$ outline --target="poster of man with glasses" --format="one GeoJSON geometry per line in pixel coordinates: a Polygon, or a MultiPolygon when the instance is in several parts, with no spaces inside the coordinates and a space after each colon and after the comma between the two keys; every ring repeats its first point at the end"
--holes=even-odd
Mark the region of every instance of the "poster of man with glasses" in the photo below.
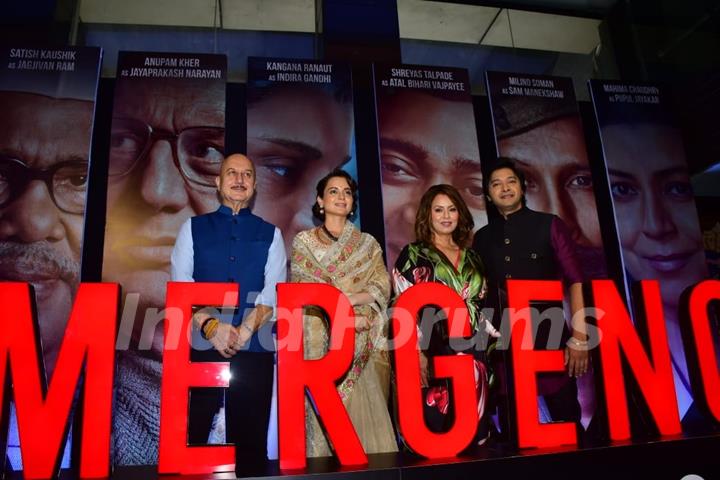
{"type": "MultiPolygon", "coordinates": [[[[93,119],[101,52],[99,48],[26,48],[15,46],[0,48],[0,102],[3,111],[0,117],[0,281],[29,282],[33,288],[47,380],[51,379],[66,324],[80,279],[80,265],[93,119]]],[[[11,469],[20,470],[21,461],[14,413],[10,421],[8,454],[11,469]]],[[[62,465],[67,466],[69,455],[65,455],[62,465]]]]}
{"type": "Polygon", "coordinates": [[[116,464],[157,464],[161,362],[166,281],[170,280],[170,256],[179,228],[188,217],[209,212],[219,208],[214,180],[224,156],[225,130],[225,86],[227,61],[225,55],[128,52],[120,52],[111,129],[108,172],[106,226],[103,261],[103,281],[119,282],[123,288],[122,323],[120,330],[115,401],[114,449],[116,464]]]}

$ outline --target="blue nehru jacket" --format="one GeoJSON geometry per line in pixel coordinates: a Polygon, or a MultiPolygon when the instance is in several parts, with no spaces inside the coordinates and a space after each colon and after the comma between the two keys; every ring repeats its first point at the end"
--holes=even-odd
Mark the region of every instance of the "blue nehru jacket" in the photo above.
{"type": "MultiPolygon", "coordinates": [[[[180,230],[172,260],[172,279],[180,281],[239,283],[239,307],[233,317],[232,322],[236,327],[257,303],[275,307],[275,284],[286,280],[286,258],[283,241],[279,229],[244,208],[234,215],[229,207],[223,205],[217,211],[191,218],[180,230]],[[191,278],[186,278],[191,271],[191,278]]],[[[258,352],[273,351],[271,332],[272,325],[268,322],[252,336],[247,350],[258,352]]]]}

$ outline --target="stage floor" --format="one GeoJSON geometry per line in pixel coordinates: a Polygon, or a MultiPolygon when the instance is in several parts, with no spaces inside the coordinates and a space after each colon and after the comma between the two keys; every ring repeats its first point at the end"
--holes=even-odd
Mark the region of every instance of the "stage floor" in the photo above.
{"type": "MultiPolygon", "coordinates": [[[[391,480],[439,479],[446,480],[466,478],[481,479],[543,478],[583,480],[606,479],[614,480],[648,478],[652,479],[699,480],[720,479],[720,434],[688,438],[676,437],[643,442],[627,443],[584,448],[567,447],[552,449],[527,449],[519,451],[499,443],[492,443],[459,457],[441,460],[426,460],[407,453],[369,455],[369,465],[362,467],[341,467],[334,458],[309,459],[307,469],[295,472],[280,472],[278,462],[267,462],[260,477],[267,479],[360,480],[368,479],[391,480]]],[[[204,475],[159,475],[155,466],[117,467],[111,476],[112,480],[132,480],[177,479],[187,480],[251,478],[244,474],[242,468],[237,471],[204,475]]],[[[59,477],[64,480],[77,478],[73,471],[63,471],[59,477]]],[[[7,472],[6,479],[22,479],[21,472],[7,472]]]]}

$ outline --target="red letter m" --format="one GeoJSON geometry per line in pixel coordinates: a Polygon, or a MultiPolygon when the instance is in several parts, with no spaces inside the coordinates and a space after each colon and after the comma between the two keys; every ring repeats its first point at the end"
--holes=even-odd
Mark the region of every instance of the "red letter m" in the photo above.
{"type": "MultiPolygon", "coordinates": [[[[58,472],[59,457],[76,388],[85,362],[84,392],[82,409],[84,418],[81,431],[80,477],[104,477],[109,475],[109,458],[114,352],[118,298],[118,286],[114,284],[85,284],[80,286],[66,329],[49,389],[47,390],[37,326],[28,283],[1,283],[0,288],[0,304],[2,311],[0,318],[0,404],[10,399],[5,390],[8,368],[12,380],[25,478],[50,478],[58,472]]],[[[6,432],[0,432],[0,438],[5,438],[6,432]]],[[[7,423],[0,417],[0,425],[7,423]]],[[[0,409],[0,415],[8,409],[0,409]]]]}

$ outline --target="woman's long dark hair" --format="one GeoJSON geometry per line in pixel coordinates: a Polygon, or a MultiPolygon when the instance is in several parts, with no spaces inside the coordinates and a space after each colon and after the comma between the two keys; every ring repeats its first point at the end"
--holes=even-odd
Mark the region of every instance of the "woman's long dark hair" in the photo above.
{"type": "MultiPolygon", "coordinates": [[[[358,186],[356,182],[349,173],[337,167],[321,179],[319,181],[316,186],[317,197],[323,198],[324,191],[330,179],[338,177],[346,179],[352,193],[353,204],[352,209],[347,218],[352,218],[354,215],[357,208],[357,196],[358,186]]],[[[325,214],[320,212],[320,207],[316,199],[312,207],[312,212],[314,217],[322,221],[325,219],[325,214]]]]}
{"type": "Polygon", "coordinates": [[[432,245],[433,232],[431,228],[430,215],[432,202],[436,196],[442,194],[447,196],[458,210],[459,216],[457,227],[452,233],[452,238],[461,248],[466,247],[469,243],[474,226],[474,221],[466,204],[456,188],[447,184],[439,184],[431,187],[425,192],[420,201],[416,216],[415,225],[415,230],[416,240],[424,243],[428,245],[432,245]]]}

